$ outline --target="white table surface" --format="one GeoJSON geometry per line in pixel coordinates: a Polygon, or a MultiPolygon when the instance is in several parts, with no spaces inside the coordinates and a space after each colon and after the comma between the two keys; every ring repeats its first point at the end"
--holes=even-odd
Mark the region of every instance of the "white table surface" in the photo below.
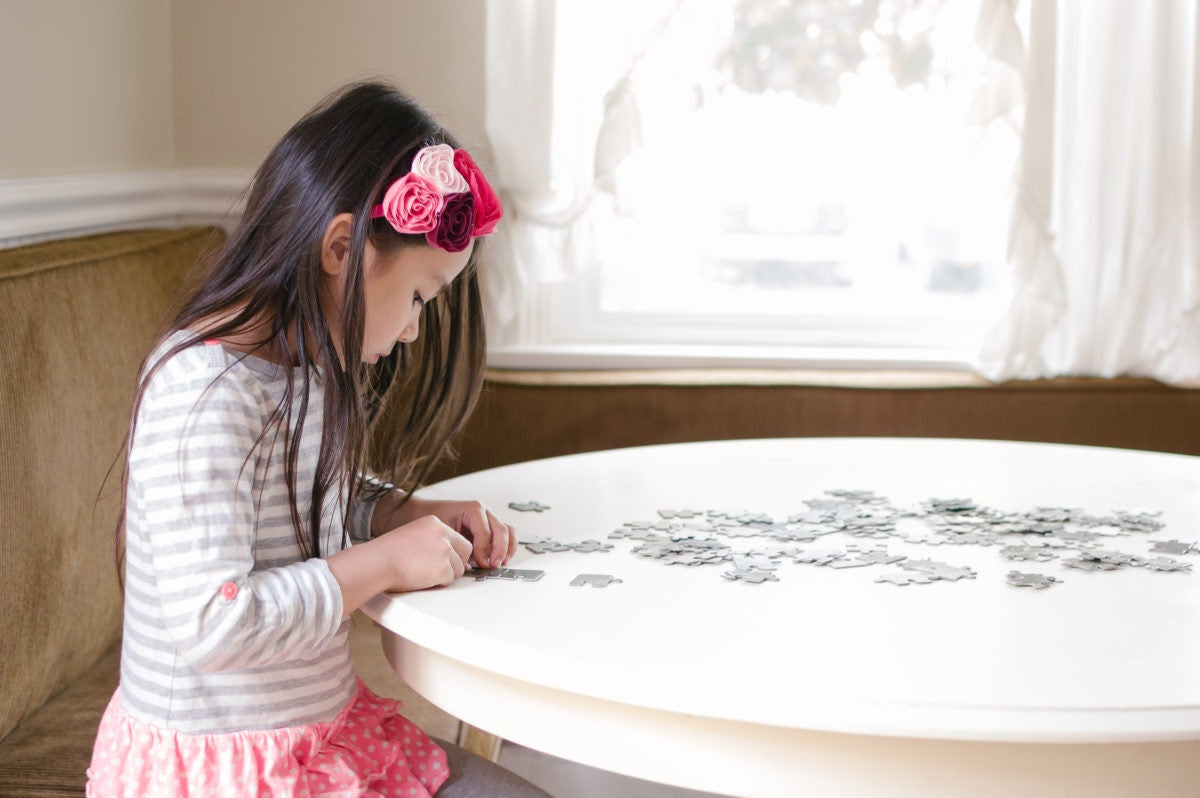
{"type": "MultiPolygon", "coordinates": [[[[729,565],[671,566],[630,553],[642,541],[607,538],[625,522],[658,520],[658,509],[754,510],[785,520],[831,488],[868,489],[905,508],[932,498],[966,497],[1000,510],[1025,511],[1040,506],[1078,508],[1098,516],[1124,509],[1160,510],[1166,529],[1104,539],[1103,548],[1149,556],[1151,540],[1200,540],[1200,458],[1104,448],[990,441],[845,438],[735,441],[636,448],[548,459],[471,474],[430,487],[425,496],[483,499],[518,528],[519,537],[614,543],[612,552],[534,554],[522,548],[508,567],[544,570],[539,582],[461,579],[446,589],[376,597],[366,611],[386,628],[385,651],[403,678],[424,697],[471,724],[535,749],[634,776],[714,792],[750,795],[1010,795],[1200,795],[1200,554],[1179,555],[1193,570],[1164,574],[1137,567],[1096,573],[1001,558],[998,546],[935,546],[898,540],[856,541],[840,532],[818,539],[819,544],[880,543],[893,553],[971,567],[978,578],[901,587],[873,581],[899,566],[834,569],[782,560],[777,581],[751,585],[722,578],[729,565]],[[1052,575],[1064,581],[1044,591],[1010,586],[1004,576],[1011,570],[1052,575]],[[609,573],[624,581],[605,588],[568,586],[581,573],[609,573]],[[529,499],[551,506],[543,513],[511,512],[506,504],[529,499]]],[[[791,545],[766,538],[725,538],[735,551],[791,545]]],[[[905,519],[898,528],[905,533],[926,529],[920,519],[905,519]]]]}

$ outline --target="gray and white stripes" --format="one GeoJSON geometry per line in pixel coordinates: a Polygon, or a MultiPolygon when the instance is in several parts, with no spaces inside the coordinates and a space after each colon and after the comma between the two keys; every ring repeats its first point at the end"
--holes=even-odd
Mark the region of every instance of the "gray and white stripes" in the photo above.
{"type": "MultiPolygon", "coordinates": [[[[189,347],[167,361],[146,388],[131,444],[126,529],[126,596],[120,691],[128,712],[138,720],[192,734],[284,727],[332,719],[350,699],[356,687],[339,588],[323,559],[304,560],[295,540],[284,473],[283,436],[270,436],[256,449],[255,444],[287,388],[284,368],[256,358],[245,357],[214,344],[189,347]]],[[[296,468],[300,517],[306,519],[321,437],[322,399],[320,382],[314,379],[296,468]]],[[[325,503],[323,553],[341,549],[343,501],[336,495],[325,503]]],[[[352,537],[364,539],[371,507],[354,508],[352,537]]],[[[150,362],[183,337],[177,332],[161,345],[150,362]]]]}

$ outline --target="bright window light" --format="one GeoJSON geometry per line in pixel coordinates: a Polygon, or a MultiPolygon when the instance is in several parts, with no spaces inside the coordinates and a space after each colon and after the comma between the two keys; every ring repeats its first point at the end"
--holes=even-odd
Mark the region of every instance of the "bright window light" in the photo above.
{"type": "Polygon", "coordinates": [[[619,165],[598,222],[599,266],[547,295],[553,340],[562,343],[693,347],[748,346],[852,361],[865,351],[873,362],[891,358],[952,364],[969,361],[1010,297],[1004,258],[1017,134],[1007,120],[973,124],[970,113],[984,73],[984,56],[973,38],[977,5],[963,0],[709,0],[697,4],[715,38],[700,42],[685,29],[669,34],[633,75],[643,92],[642,146],[619,165]]]}

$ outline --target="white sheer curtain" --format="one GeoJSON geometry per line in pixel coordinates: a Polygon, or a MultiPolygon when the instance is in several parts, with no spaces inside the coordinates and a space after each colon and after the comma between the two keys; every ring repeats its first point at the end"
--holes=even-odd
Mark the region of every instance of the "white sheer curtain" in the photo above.
{"type": "MultiPolygon", "coordinates": [[[[1200,377],[1200,29],[1199,0],[984,0],[979,22],[979,41],[997,59],[974,112],[979,120],[1010,113],[1023,135],[1009,252],[1017,287],[1011,306],[992,331],[975,364],[982,374],[995,380],[1063,375],[1144,375],[1175,383],[1200,377]],[[1018,24],[1018,10],[1028,11],[1028,25],[1018,24]]],[[[628,90],[633,67],[684,0],[507,0],[487,3],[487,127],[496,159],[496,177],[510,216],[497,239],[499,263],[485,278],[493,340],[503,344],[536,338],[524,309],[545,283],[588,267],[595,258],[592,211],[611,170],[640,141],[636,93],[628,90]]]]}
{"type": "Polygon", "coordinates": [[[637,111],[621,82],[678,0],[606,0],[600,3],[571,0],[505,0],[486,4],[487,41],[486,126],[496,159],[496,181],[509,215],[495,244],[499,249],[498,268],[485,276],[491,339],[504,344],[537,336],[526,329],[531,315],[519,312],[531,301],[539,285],[586,268],[595,256],[591,212],[597,183],[638,141],[637,111]]]}
{"type": "Polygon", "coordinates": [[[1032,378],[1069,374],[1106,376],[1139,375],[1174,383],[1200,377],[1200,20],[1197,0],[1032,0],[1027,54],[1012,47],[1014,2],[991,2],[991,15],[982,21],[986,38],[1009,43],[997,54],[1026,71],[1026,91],[1021,153],[1009,252],[1018,286],[1010,308],[990,334],[977,365],[991,379],[1032,378]]]}

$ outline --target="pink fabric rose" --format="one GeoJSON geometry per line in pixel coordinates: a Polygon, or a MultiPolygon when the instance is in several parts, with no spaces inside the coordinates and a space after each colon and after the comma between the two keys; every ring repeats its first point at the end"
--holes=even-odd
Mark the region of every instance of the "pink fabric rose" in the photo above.
{"type": "Polygon", "coordinates": [[[385,193],[382,204],[382,215],[399,233],[427,233],[437,229],[439,217],[445,205],[445,199],[434,183],[422,176],[410,172],[394,182],[385,193]]]}
{"type": "Polygon", "coordinates": [[[411,172],[429,180],[436,186],[441,194],[445,195],[466,192],[470,189],[463,177],[455,168],[453,148],[445,144],[426,146],[418,152],[414,158],[411,172]]]}
{"type": "Polygon", "coordinates": [[[503,214],[503,208],[494,191],[477,165],[465,150],[454,150],[454,166],[464,178],[475,200],[475,219],[473,236],[488,235],[494,231],[503,214]]]}
{"type": "Polygon", "coordinates": [[[430,245],[451,252],[461,252],[472,242],[475,223],[475,207],[474,198],[470,190],[448,196],[438,225],[435,230],[426,233],[426,239],[430,245]]]}

